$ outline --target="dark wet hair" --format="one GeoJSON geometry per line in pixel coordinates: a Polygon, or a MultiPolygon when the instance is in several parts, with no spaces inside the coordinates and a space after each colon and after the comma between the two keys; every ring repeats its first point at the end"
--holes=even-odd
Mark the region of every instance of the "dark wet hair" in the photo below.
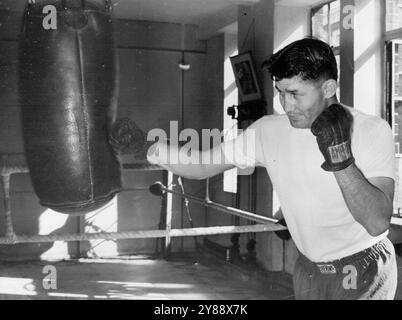
{"type": "Polygon", "coordinates": [[[331,48],[328,44],[320,40],[313,38],[305,38],[294,42],[272,55],[268,60],[264,61],[262,67],[270,72],[271,78],[275,81],[279,81],[286,78],[291,78],[298,75],[302,80],[311,81],[316,81],[332,79],[338,81],[338,71],[335,57],[331,48]]]}

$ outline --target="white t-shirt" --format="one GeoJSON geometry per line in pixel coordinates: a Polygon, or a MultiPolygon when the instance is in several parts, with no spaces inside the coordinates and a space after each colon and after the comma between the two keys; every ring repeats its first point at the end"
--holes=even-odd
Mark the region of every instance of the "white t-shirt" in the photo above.
{"type": "MultiPolygon", "coordinates": [[[[313,261],[318,262],[335,260],[356,253],[369,247],[386,237],[388,231],[377,237],[370,236],[363,226],[356,221],[348,209],[338,184],[333,173],[325,171],[321,168],[324,158],[317,145],[316,138],[309,129],[297,129],[292,127],[286,115],[271,115],[259,119],[240,135],[233,140],[223,143],[222,147],[227,161],[241,168],[253,166],[264,166],[267,170],[280,202],[282,211],[293,239],[300,252],[313,261]],[[253,137],[255,137],[255,150],[251,152],[249,147],[253,137]],[[250,143],[244,143],[244,137],[248,138],[250,143]]],[[[394,179],[395,162],[393,137],[390,127],[387,122],[377,117],[364,114],[354,109],[349,108],[354,118],[354,123],[352,137],[352,152],[355,158],[355,162],[366,178],[375,177],[389,177],[394,179]]]]}

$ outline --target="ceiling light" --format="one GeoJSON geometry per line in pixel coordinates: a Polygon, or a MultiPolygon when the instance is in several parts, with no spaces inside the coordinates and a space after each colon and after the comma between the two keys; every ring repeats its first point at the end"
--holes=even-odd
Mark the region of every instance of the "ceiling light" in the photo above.
{"type": "Polygon", "coordinates": [[[190,64],[187,63],[183,61],[180,61],[178,65],[180,69],[186,71],[190,69],[190,64]]]}

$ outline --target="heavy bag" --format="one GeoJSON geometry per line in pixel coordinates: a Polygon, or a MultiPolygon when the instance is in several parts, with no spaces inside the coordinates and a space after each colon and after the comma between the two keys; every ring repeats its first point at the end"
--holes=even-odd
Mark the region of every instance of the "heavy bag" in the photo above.
{"type": "Polygon", "coordinates": [[[121,176],[119,160],[108,140],[109,132],[115,117],[117,105],[118,71],[114,47],[111,10],[108,5],[109,1],[36,0],[26,6],[20,43],[19,80],[23,134],[27,161],[34,189],[42,205],[62,213],[79,214],[95,210],[110,201],[121,189],[121,176]],[[47,16],[52,8],[57,10],[57,28],[45,28],[47,16]]]}

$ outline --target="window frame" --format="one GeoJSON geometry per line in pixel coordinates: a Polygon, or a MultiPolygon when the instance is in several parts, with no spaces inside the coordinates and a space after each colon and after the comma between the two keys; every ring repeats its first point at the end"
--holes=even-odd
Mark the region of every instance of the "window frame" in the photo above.
{"type": "MultiPolygon", "coordinates": [[[[385,111],[386,119],[390,125],[392,129],[394,136],[395,128],[395,119],[394,121],[395,111],[394,97],[395,95],[393,82],[395,79],[394,60],[393,58],[395,53],[394,49],[396,44],[402,45],[402,37],[398,37],[397,39],[390,40],[385,42],[385,71],[386,75],[385,86],[385,111]]],[[[402,158],[402,148],[400,148],[399,152],[395,152],[395,158],[402,158]]]]}
{"type": "MultiPolygon", "coordinates": [[[[386,31],[387,16],[386,1],[382,7],[383,11],[383,38],[382,43],[384,50],[383,66],[384,70],[384,110],[384,114],[385,118],[391,126],[393,133],[395,129],[394,122],[394,114],[393,116],[394,109],[392,101],[393,101],[393,87],[395,86],[390,87],[394,80],[393,77],[394,74],[393,69],[393,57],[389,56],[394,54],[393,53],[394,48],[393,43],[402,43],[402,27],[394,30],[386,31]],[[390,70],[392,67],[392,71],[390,70]]],[[[402,158],[402,152],[398,153],[394,153],[396,158],[402,158]]]]}
{"type": "MultiPolygon", "coordinates": [[[[384,39],[385,43],[386,42],[394,40],[397,40],[402,38],[402,28],[401,28],[390,31],[385,31],[384,39]]],[[[384,29],[385,30],[385,26],[384,29]]],[[[386,15],[386,12],[385,13],[386,15]]]]}
{"type": "MultiPolygon", "coordinates": [[[[393,133],[395,129],[394,123],[392,102],[393,90],[394,86],[390,84],[394,81],[393,76],[394,72],[390,72],[390,68],[393,67],[393,56],[390,60],[390,53],[392,56],[393,49],[393,45],[389,45],[395,41],[402,42],[402,27],[394,30],[386,31],[387,15],[386,4],[385,0],[383,6],[382,4],[383,34],[382,45],[384,49],[383,64],[384,81],[383,90],[384,95],[383,104],[384,105],[383,110],[384,117],[391,127],[393,133]]],[[[394,206],[394,213],[399,215],[401,208],[396,206],[397,197],[398,193],[398,186],[397,182],[402,178],[402,173],[397,169],[396,172],[397,176],[396,178],[394,206]]],[[[402,161],[402,153],[395,153],[395,158],[397,162],[402,161]]],[[[399,164],[396,164],[398,168],[399,164]]]]}

